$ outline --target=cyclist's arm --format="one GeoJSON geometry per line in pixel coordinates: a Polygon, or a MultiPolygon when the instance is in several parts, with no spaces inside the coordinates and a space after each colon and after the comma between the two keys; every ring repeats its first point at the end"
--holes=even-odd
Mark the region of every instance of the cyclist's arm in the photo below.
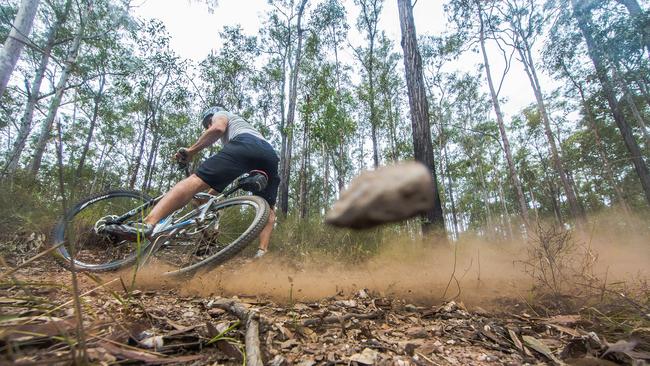
{"type": "Polygon", "coordinates": [[[203,149],[210,146],[215,143],[218,139],[222,137],[225,132],[228,125],[228,121],[227,117],[223,116],[215,116],[212,120],[210,127],[199,137],[195,144],[188,148],[187,150],[190,156],[194,155],[203,149]]]}

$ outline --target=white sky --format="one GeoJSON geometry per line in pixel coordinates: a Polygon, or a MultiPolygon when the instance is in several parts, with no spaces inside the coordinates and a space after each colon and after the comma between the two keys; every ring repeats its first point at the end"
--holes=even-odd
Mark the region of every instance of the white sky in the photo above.
{"type": "MultiPolygon", "coordinates": [[[[265,0],[219,0],[214,12],[210,13],[204,1],[196,0],[137,0],[133,3],[135,15],[145,18],[157,18],[165,24],[171,36],[171,46],[182,57],[200,61],[213,49],[219,50],[219,32],[224,26],[240,24],[248,35],[256,35],[261,25],[264,14],[270,7],[265,0]]],[[[518,62],[513,60],[513,66],[504,83],[500,97],[505,97],[507,101],[502,107],[507,119],[535,101],[527,77],[518,62]]],[[[442,7],[443,1],[419,0],[414,9],[414,18],[418,35],[439,35],[443,33],[447,24],[446,17],[442,7]]],[[[394,42],[396,51],[401,52],[400,42],[401,34],[396,0],[386,0],[380,18],[380,26],[394,42]]],[[[356,46],[364,42],[355,26],[358,9],[351,0],[345,0],[344,4],[348,10],[350,30],[349,41],[356,46]]],[[[482,59],[480,55],[467,52],[462,59],[454,62],[450,67],[465,71],[475,70],[482,59]]],[[[500,54],[495,53],[497,47],[488,45],[488,53],[493,55],[490,60],[494,80],[498,83],[503,65],[500,54]]],[[[551,92],[556,83],[550,78],[545,76],[540,70],[541,83],[546,93],[551,92]]],[[[487,83],[482,75],[484,91],[488,92],[487,83]]],[[[347,51],[351,63],[352,55],[347,51]]]]}

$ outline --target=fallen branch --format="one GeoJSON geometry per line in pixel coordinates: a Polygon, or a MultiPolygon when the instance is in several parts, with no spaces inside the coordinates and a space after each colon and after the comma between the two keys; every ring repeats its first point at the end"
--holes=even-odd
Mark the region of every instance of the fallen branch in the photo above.
{"type": "Polygon", "coordinates": [[[383,311],[374,311],[372,312],[363,314],[351,313],[345,315],[339,316],[334,316],[322,318],[316,318],[306,319],[301,322],[303,326],[313,326],[317,325],[326,324],[341,323],[349,320],[354,318],[359,319],[375,319],[383,315],[383,311]]]}
{"type": "Polygon", "coordinates": [[[257,312],[252,310],[249,310],[240,303],[231,299],[221,299],[214,302],[213,306],[223,309],[237,316],[245,326],[245,338],[246,364],[250,366],[263,366],[261,355],[259,337],[259,324],[258,320],[259,316],[257,312]]]}

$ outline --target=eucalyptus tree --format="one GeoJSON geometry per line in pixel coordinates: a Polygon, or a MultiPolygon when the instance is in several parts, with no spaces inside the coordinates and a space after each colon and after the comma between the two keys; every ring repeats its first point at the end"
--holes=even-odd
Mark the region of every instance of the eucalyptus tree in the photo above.
{"type": "Polygon", "coordinates": [[[31,82],[27,91],[27,98],[18,129],[12,148],[8,153],[6,163],[2,171],[11,175],[15,172],[19,165],[20,159],[33,125],[34,112],[39,101],[46,96],[41,95],[41,88],[50,60],[54,45],[62,41],[57,36],[67,19],[71,9],[72,1],[66,0],[63,6],[59,7],[54,2],[48,7],[40,7],[44,17],[54,19],[46,32],[44,43],[39,45],[40,51],[40,57],[37,57],[38,63],[34,71],[31,82]]]}
{"type": "Polygon", "coordinates": [[[40,0],[22,0],[20,6],[13,22],[9,33],[0,52],[0,97],[3,95],[13,71],[19,58],[25,44],[30,44],[29,37],[40,0]]]}
{"type": "MultiPolygon", "coordinates": [[[[376,99],[375,107],[379,116],[377,125],[381,127],[380,131],[385,131],[386,135],[387,145],[384,149],[385,160],[394,162],[398,160],[402,157],[400,153],[399,148],[402,138],[399,133],[399,130],[404,128],[404,121],[400,118],[401,106],[404,101],[402,97],[404,94],[404,82],[398,71],[400,57],[399,53],[395,52],[393,43],[382,33],[379,38],[376,50],[376,85],[375,89],[376,99]]],[[[380,134],[377,138],[381,138],[380,134]]]]}
{"type": "Polygon", "coordinates": [[[331,120],[335,125],[332,131],[333,133],[323,140],[328,142],[326,152],[336,172],[337,185],[339,194],[343,190],[350,163],[347,149],[353,130],[350,126],[349,117],[350,105],[349,101],[351,97],[349,92],[350,78],[349,73],[350,67],[343,64],[339,58],[339,52],[347,38],[349,27],[347,23],[347,14],[345,8],[340,0],[325,0],[317,5],[313,12],[311,22],[313,31],[318,37],[322,56],[326,58],[331,52],[334,57],[335,99],[336,113],[330,113],[331,120]],[[338,129],[339,133],[334,132],[338,129]]]}
{"type": "MultiPolygon", "coordinates": [[[[133,99],[130,103],[132,112],[137,115],[136,120],[141,122],[141,129],[137,143],[134,149],[129,170],[129,187],[134,187],[138,179],[143,160],[148,134],[151,134],[152,142],[147,159],[147,164],[145,168],[145,178],[143,185],[147,188],[147,175],[152,166],[152,160],[155,156],[155,152],[160,142],[160,126],[164,120],[167,112],[164,107],[167,102],[178,98],[176,87],[183,79],[184,62],[174,53],[169,44],[169,36],[163,24],[157,21],[150,21],[142,26],[140,36],[137,40],[137,65],[138,73],[132,86],[133,99]]],[[[182,96],[187,93],[180,91],[182,96]]]]}
{"type": "Polygon", "coordinates": [[[558,173],[568,202],[571,214],[575,219],[584,220],[584,213],[580,206],[576,193],[570,182],[556,143],[556,138],[552,130],[547,106],[539,79],[532,49],[538,37],[542,32],[545,16],[538,3],[532,0],[506,0],[503,9],[496,5],[507,25],[503,27],[503,33],[507,43],[517,51],[519,60],[523,66],[535,96],[536,104],[540,114],[551,153],[554,166],[558,173]]]}
{"type": "Polygon", "coordinates": [[[271,73],[277,81],[280,118],[278,126],[281,140],[279,173],[281,180],[278,195],[279,208],[282,214],[286,216],[289,204],[289,184],[291,168],[294,122],[295,118],[299,71],[302,54],[302,45],[305,29],[302,24],[306,6],[308,0],[302,0],[297,4],[292,0],[276,0],[268,2],[272,7],[267,19],[262,35],[262,52],[266,54],[268,58],[265,71],[271,73]]]}
{"type": "Polygon", "coordinates": [[[303,16],[307,0],[301,0],[298,6],[296,18],[296,44],[290,78],[289,91],[289,95],[287,111],[286,124],[283,129],[286,135],[283,141],[281,148],[280,175],[281,181],[279,187],[279,204],[281,212],[286,216],[288,212],[289,184],[291,169],[292,150],[293,140],[293,128],[295,116],[297,96],[299,68],[302,56],[302,46],[304,30],[302,23],[303,16]]]}
{"type": "Polygon", "coordinates": [[[491,34],[488,22],[494,7],[494,1],[485,3],[477,0],[452,0],[447,7],[453,21],[456,25],[457,31],[470,45],[478,41],[483,59],[483,65],[499,129],[503,151],[508,167],[511,182],[516,194],[519,210],[519,214],[524,224],[529,226],[528,204],[524,195],[521,182],[514,162],[512,150],[499,100],[499,96],[503,82],[509,70],[512,56],[505,52],[503,54],[506,65],[501,76],[498,86],[495,85],[492,74],[488,55],[486,49],[486,40],[495,38],[491,34]]]}
{"type": "Polygon", "coordinates": [[[437,180],[431,135],[428,101],[426,95],[422,71],[422,61],[418,47],[413,16],[413,6],[410,0],[398,0],[398,6],[402,39],[401,43],[404,53],[404,62],[412,125],[414,154],[415,160],[421,162],[431,170],[435,203],[433,208],[426,212],[422,227],[425,232],[434,230],[442,234],[445,230],[445,226],[437,180]]]}
{"type": "Polygon", "coordinates": [[[206,86],[207,94],[203,99],[210,105],[221,105],[248,118],[252,115],[253,103],[252,99],[253,85],[253,79],[256,73],[255,61],[259,53],[256,37],[245,35],[241,26],[230,27],[226,26],[220,34],[221,44],[218,53],[211,52],[200,64],[200,78],[206,86]]]}
{"type": "Polygon", "coordinates": [[[623,138],[623,140],[629,153],[629,157],[633,164],[646,197],[646,201],[650,204],[650,172],[631,128],[622,112],[615,88],[608,72],[606,55],[594,36],[594,30],[597,29],[593,23],[591,17],[591,3],[583,0],[571,0],[573,15],[581,32],[586,44],[589,56],[594,66],[597,77],[602,87],[602,91],[608,104],[611,113],[623,138]]]}
{"type": "Polygon", "coordinates": [[[356,48],[355,53],[362,65],[365,75],[367,86],[367,92],[360,93],[368,104],[369,122],[370,126],[373,151],[373,161],[375,169],[379,164],[379,150],[377,132],[379,126],[378,115],[376,107],[376,92],[375,88],[376,80],[375,68],[376,58],[376,52],[375,48],[381,33],[378,29],[379,18],[383,7],[383,0],[355,0],[355,4],[360,7],[360,14],[357,20],[357,27],[359,31],[363,33],[367,43],[367,47],[356,48]]]}
{"type": "Polygon", "coordinates": [[[66,53],[64,64],[55,87],[54,88],[54,95],[51,100],[45,119],[41,124],[41,128],[37,140],[34,152],[28,168],[30,174],[35,177],[39,171],[45,150],[50,138],[52,126],[60,107],[67,84],[70,78],[78,58],[82,41],[86,33],[86,28],[90,20],[92,7],[90,3],[85,4],[80,4],[78,23],[78,27],[74,32],[72,43],[66,53]]]}

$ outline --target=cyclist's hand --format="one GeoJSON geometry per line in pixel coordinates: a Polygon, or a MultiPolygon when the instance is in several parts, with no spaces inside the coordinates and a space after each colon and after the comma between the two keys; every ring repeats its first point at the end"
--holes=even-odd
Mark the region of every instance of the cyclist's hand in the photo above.
{"type": "Polygon", "coordinates": [[[180,163],[187,163],[189,162],[191,158],[191,154],[187,148],[181,148],[175,153],[174,158],[175,160],[180,163]]]}

